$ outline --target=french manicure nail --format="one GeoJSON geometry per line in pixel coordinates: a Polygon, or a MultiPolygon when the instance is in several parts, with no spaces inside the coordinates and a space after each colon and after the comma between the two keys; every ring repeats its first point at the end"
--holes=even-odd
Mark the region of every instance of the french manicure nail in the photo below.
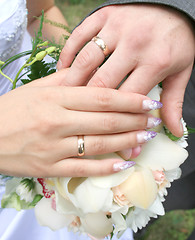
{"type": "Polygon", "coordinates": [[[156,110],[157,109],[162,108],[163,104],[161,102],[154,100],[144,100],[143,103],[143,109],[146,110],[156,110]]]}
{"type": "Polygon", "coordinates": [[[113,170],[116,172],[122,171],[127,169],[135,165],[136,163],[133,161],[125,161],[123,162],[119,162],[114,164],[113,166],[113,170]]]}
{"type": "Polygon", "coordinates": [[[147,128],[152,128],[158,126],[162,121],[160,118],[150,117],[149,116],[147,124],[147,128]]]}
{"type": "Polygon", "coordinates": [[[137,135],[137,142],[140,143],[144,143],[154,138],[157,134],[156,132],[152,131],[141,131],[143,132],[139,132],[137,135]]]}
{"type": "Polygon", "coordinates": [[[126,160],[129,160],[132,154],[132,149],[130,148],[131,149],[126,149],[119,152],[118,152],[121,157],[126,160]]]}

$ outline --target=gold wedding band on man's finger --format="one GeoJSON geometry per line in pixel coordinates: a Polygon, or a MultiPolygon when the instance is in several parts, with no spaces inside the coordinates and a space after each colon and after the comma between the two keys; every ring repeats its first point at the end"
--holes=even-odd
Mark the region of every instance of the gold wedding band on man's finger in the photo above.
{"type": "Polygon", "coordinates": [[[110,53],[108,46],[105,44],[104,40],[99,37],[100,36],[96,36],[92,38],[92,40],[102,51],[105,56],[105,57],[109,55],[110,53]]]}

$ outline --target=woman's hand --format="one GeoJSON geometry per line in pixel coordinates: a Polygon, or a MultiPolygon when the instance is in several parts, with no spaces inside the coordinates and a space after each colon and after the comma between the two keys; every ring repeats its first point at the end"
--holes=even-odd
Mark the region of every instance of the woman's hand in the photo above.
{"type": "Polygon", "coordinates": [[[1,130],[0,131],[0,172],[4,174],[20,176],[50,177],[59,176],[78,176],[101,175],[109,174],[114,172],[113,164],[123,161],[119,159],[93,160],[77,158],[78,150],[78,136],[84,135],[85,147],[85,156],[101,154],[132,148],[142,144],[152,137],[143,129],[150,128],[159,123],[159,119],[155,118],[146,112],[157,106],[161,107],[161,103],[151,102],[147,97],[137,94],[131,94],[111,89],[107,89],[83,87],[68,87],[60,86],[67,74],[67,70],[62,70],[43,79],[37,80],[12,91],[0,97],[0,108],[2,113],[0,119],[1,130]]]}

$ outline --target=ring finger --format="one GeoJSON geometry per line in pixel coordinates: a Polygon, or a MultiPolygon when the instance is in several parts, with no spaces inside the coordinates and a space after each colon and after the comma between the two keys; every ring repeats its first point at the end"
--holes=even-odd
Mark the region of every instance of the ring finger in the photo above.
{"type": "Polygon", "coordinates": [[[118,134],[108,135],[104,135],[84,136],[83,139],[83,146],[80,146],[79,141],[80,141],[78,137],[77,136],[69,137],[63,140],[60,145],[62,146],[63,150],[63,158],[78,156],[78,153],[79,149],[83,147],[82,155],[88,156],[104,154],[108,153],[117,152],[124,149],[134,148],[150,140],[156,136],[156,133],[152,131],[133,131],[135,132],[130,132],[118,134]],[[64,155],[64,148],[66,153],[64,155]]]}

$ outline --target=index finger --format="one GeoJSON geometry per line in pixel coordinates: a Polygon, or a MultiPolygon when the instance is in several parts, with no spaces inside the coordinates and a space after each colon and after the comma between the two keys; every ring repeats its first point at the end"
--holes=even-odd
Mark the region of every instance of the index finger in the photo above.
{"type": "Polygon", "coordinates": [[[162,107],[162,104],[160,102],[152,100],[146,96],[140,94],[134,93],[123,92],[118,90],[105,88],[91,87],[59,87],[56,97],[59,99],[61,105],[67,109],[83,111],[93,111],[91,112],[97,111],[124,112],[139,113],[143,113],[147,111],[154,110],[162,107]]]}
{"type": "Polygon", "coordinates": [[[88,17],[76,28],[75,29],[70,36],[61,52],[59,60],[57,65],[57,69],[59,70],[70,66],[74,58],[81,48],[96,35],[97,35],[103,25],[103,23],[97,15],[97,13],[95,13],[88,17]]]}

